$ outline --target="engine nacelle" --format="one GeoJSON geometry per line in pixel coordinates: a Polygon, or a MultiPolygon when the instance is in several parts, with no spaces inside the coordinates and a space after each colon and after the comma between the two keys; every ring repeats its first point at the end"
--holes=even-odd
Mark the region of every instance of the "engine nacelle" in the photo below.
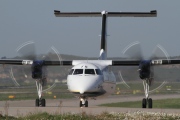
{"type": "Polygon", "coordinates": [[[150,66],[151,68],[151,60],[142,60],[139,65],[139,77],[142,79],[150,78],[151,71],[150,66]]]}
{"type": "Polygon", "coordinates": [[[32,73],[32,78],[35,79],[42,79],[43,75],[43,70],[42,69],[44,62],[45,61],[40,60],[42,61],[37,60],[35,61],[33,61],[33,63],[31,67],[32,73]]]}

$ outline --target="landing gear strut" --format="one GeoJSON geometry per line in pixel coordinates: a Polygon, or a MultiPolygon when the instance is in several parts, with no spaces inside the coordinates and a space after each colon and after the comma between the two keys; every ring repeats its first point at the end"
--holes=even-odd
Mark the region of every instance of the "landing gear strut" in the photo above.
{"type": "Polygon", "coordinates": [[[46,105],[46,100],[42,98],[42,88],[43,82],[40,80],[36,80],[36,84],[38,96],[39,98],[35,100],[35,106],[37,107],[42,106],[40,107],[45,107],[46,105]]]}
{"type": "Polygon", "coordinates": [[[152,108],[153,102],[151,98],[149,98],[149,87],[151,83],[151,79],[147,79],[143,80],[143,83],[145,95],[146,98],[143,98],[142,103],[142,108],[146,108],[148,105],[148,108],[152,108]]]}
{"type": "Polygon", "coordinates": [[[88,101],[86,97],[81,97],[80,100],[80,107],[84,107],[82,106],[87,107],[88,107],[88,101]]]}

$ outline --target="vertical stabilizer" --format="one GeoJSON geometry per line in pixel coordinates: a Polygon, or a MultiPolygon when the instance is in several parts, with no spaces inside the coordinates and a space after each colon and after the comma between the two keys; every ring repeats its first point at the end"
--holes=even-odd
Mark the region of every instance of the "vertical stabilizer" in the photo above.
{"type": "Polygon", "coordinates": [[[108,59],[107,58],[107,27],[106,29],[107,25],[107,14],[109,14],[105,11],[103,11],[101,12],[102,16],[102,26],[101,35],[101,39],[100,54],[99,59],[102,60],[108,59]]]}

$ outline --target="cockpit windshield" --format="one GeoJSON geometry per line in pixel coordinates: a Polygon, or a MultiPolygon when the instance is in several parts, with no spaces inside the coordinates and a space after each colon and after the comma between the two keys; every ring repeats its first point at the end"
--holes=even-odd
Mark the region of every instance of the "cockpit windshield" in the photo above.
{"type": "Polygon", "coordinates": [[[85,74],[88,74],[95,75],[95,73],[94,69],[85,69],[85,74]]]}
{"type": "Polygon", "coordinates": [[[75,69],[74,74],[75,75],[79,74],[83,74],[83,69],[75,69]]]}
{"type": "Polygon", "coordinates": [[[97,75],[102,75],[102,73],[100,69],[95,69],[97,75]]]}
{"type": "Polygon", "coordinates": [[[91,75],[102,75],[102,73],[100,69],[71,69],[71,72],[70,70],[69,75],[76,75],[80,74],[91,75]]]}
{"type": "Polygon", "coordinates": [[[74,69],[70,69],[72,70],[69,72],[69,76],[70,74],[71,76],[74,71],[74,69]]]}

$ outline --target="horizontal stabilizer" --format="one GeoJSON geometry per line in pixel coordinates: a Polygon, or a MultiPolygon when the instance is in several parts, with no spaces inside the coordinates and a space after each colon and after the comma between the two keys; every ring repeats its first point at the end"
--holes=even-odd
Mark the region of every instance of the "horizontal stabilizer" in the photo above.
{"type": "MultiPolygon", "coordinates": [[[[155,10],[153,10],[149,12],[107,12],[107,16],[110,17],[156,17],[157,15],[157,11],[155,10]]],[[[56,17],[102,17],[102,15],[104,11],[102,12],[63,12],[56,10],[54,10],[54,13],[56,17]]]]}

